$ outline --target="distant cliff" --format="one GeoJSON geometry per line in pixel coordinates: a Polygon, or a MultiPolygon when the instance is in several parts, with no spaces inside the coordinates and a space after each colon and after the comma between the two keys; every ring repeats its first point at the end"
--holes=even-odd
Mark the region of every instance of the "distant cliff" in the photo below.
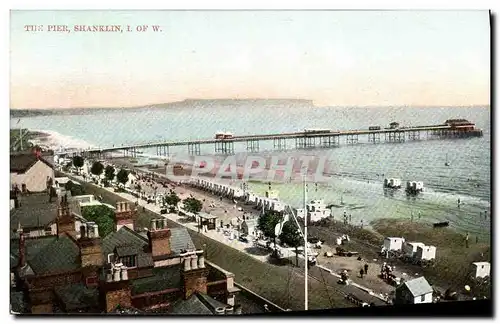
{"type": "Polygon", "coordinates": [[[284,105],[288,106],[291,105],[310,106],[314,105],[312,100],[302,99],[261,99],[257,98],[253,99],[252,98],[248,99],[188,99],[181,101],[169,103],[151,105],[150,107],[159,107],[166,108],[170,106],[177,106],[175,107],[184,106],[216,106],[239,105],[270,105],[279,106],[284,105]]]}
{"type": "Polygon", "coordinates": [[[314,105],[312,100],[300,99],[188,99],[176,102],[155,104],[123,108],[119,107],[87,108],[70,108],[48,109],[10,109],[10,118],[16,118],[53,115],[77,115],[101,113],[105,113],[110,110],[128,109],[132,110],[153,109],[161,109],[189,107],[203,107],[208,109],[212,106],[240,106],[247,105],[270,106],[278,107],[299,106],[313,107],[314,105]]]}

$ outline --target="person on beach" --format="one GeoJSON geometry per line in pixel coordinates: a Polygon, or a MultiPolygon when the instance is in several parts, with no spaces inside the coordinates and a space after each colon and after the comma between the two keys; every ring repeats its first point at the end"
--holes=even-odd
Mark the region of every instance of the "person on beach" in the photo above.
{"type": "Polygon", "coordinates": [[[363,220],[361,220],[361,230],[363,227],[363,220]]]}
{"type": "Polygon", "coordinates": [[[360,271],[360,277],[363,278],[364,272],[364,271],[362,268],[360,271]]]}
{"type": "Polygon", "coordinates": [[[469,248],[469,234],[467,231],[465,239],[466,248],[469,248]]]}
{"type": "Polygon", "coordinates": [[[364,272],[367,276],[368,272],[368,267],[369,267],[367,263],[365,263],[364,268],[364,272]]]}

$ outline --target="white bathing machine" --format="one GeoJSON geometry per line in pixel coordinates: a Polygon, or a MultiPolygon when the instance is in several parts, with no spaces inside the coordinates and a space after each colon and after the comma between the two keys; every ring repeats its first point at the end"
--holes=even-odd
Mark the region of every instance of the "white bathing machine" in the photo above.
{"type": "Polygon", "coordinates": [[[416,261],[426,261],[435,260],[436,256],[436,247],[434,246],[429,246],[423,245],[425,246],[417,246],[417,249],[415,253],[414,257],[416,261]]]}
{"type": "Polygon", "coordinates": [[[403,249],[403,245],[405,241],[406,240],[402,237],[386,237],[384,240],[383,247],[384,251],[400,251],[403,249]]]}
{"type": "Polygon", "coordinates": [[[474,278],[481,278],[490,277],[491,265],[489,262],[473,262],[471,265],[471,271],[474,278]]]}
{"type": "Polygon", "coordinates": [[[403,245],[403,251],[405,256],[411,258],[413,258],[415,255],[417,251],[417,248],[420,247],[422,248],[425,247],[425,244],[420,242],[405,242],[403,245]]]}
{"type": "Polygon", "coordinates": [[[388,178],[384,179],[384,186],[385,188],[398,189],[402,187],[401,179],[393,178],[388,178]]]}
{"type": "Polygon", "coordinates": [[[424,190],[424,186],[423,182],[419,181],[407,181],[406,188],[406,192],[410,194],[416,194],[423,191],[424,190]]]}

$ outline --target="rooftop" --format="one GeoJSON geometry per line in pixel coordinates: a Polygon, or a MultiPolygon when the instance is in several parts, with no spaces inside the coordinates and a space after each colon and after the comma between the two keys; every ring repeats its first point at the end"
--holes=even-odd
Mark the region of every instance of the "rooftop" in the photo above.
{"type": "Polygon", "coordinates": [[[22,228],[37,228],[44,227],[54,221],[57,216],[57,198],[52,198],[52,202],[49,202],[49,196],[45,193],[39,193],[35,194],[23,195],[20,197],[21,207],[10,210],[10,229],[13,230],[18,229],[20,223],[22,228]]]}
{"type": "Polygon", "coordinates": [[[120,251],[127,246],[129,250],[133,248],[137,255],[137,267],[146,267],[154,265],[151,255],[147,253],[147,248],[149,244],[148,240],[134,231],[123,225],[119,230],[108,235],[102,240],[102,250],[105,260],[107,260],[107,255],[113,253],[116,248],[120,248],[120,251]]]}
{"type": "Polygon", "coordinates": [[[409,290],[412,294],[414,296],[420,296],[428,293],[432,293],[433,289],[424,277],[420,277],[406,282],[404,284],[409,290]]]}
{"type": "Polygon", "coordinates": [[[155,268],[151,271],[153,271],[153,276],[140,278],[131,281],[131,290],[133,295],[136,295],[148,292],[152,292],[165,290],[171,288],[177,288],[181,287],[181,264],[172,266],[155,268]]]}
{"type": "Polygon", "coordinates": [[[191,295],[191,297],[185,300],[184,299],[176,301],[172,306],[170,314],[183,315],[211,315],[215,314],[215,309],[219,307],[225,308],[229,306],[216,300],[205,294],[199,293],[195,294],[191,295]]]}
{"type": "Polygon", "coordinates": [[[48,161],[41,157],[39,158],[33,153],[28,153],[10,154],[10,172],[20,173],[24,173],[32,167],[36,162],[41,161],[48,166],[52,168],[52,165],[48,161]]]}
{"type": "Polygon", "coordinates": [[[67,313],[78,309],[87,308],[97,308],[99,301],[99,293],[97,288],[88,288],[82,283],[77,283],[57,288],[55,292],[64,306],[64,309],[67,313]]]}

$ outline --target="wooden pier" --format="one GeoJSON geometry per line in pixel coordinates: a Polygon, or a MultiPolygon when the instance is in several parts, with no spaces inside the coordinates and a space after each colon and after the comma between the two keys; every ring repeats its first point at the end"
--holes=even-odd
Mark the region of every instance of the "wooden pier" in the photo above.
{"type": "MultiPolygon", "coordinates": [[[[294,149],[327,148],[337,147],[344,143],[348,145],[355,145],[361,143],[402,143],[423,140],[459,138],[479,137],[483,136],[482,130],[476,128],[475,124],[463,119],[451,119],[442,124],[425,126],[401,127],[396,123],[392,123],[388,128],[349,130],[326,130],[257,135],[232,136],[224,139],[204,139],[184,141],[170,141],[108,147],[108,148],[91,149],[80,152],[84,157],[100,158],[103,154],[113,152],[122,152],[124,156],[137,157],[142,149],[156,148],[156,155],[168,157],[170,153],[170,148],[180,146],[187,146],[189,156],[201,155],[201,146],[214,145],[214,154],[230,155],[235,153],[234,143],[246,143],[246,152],[258,152],[262,141],[272,141],[274,150],[280,150],[293,149],[293,141],[295,141],[294,149]]],[[[79,154],[75,151],[74,155],[79,154]]]]}

